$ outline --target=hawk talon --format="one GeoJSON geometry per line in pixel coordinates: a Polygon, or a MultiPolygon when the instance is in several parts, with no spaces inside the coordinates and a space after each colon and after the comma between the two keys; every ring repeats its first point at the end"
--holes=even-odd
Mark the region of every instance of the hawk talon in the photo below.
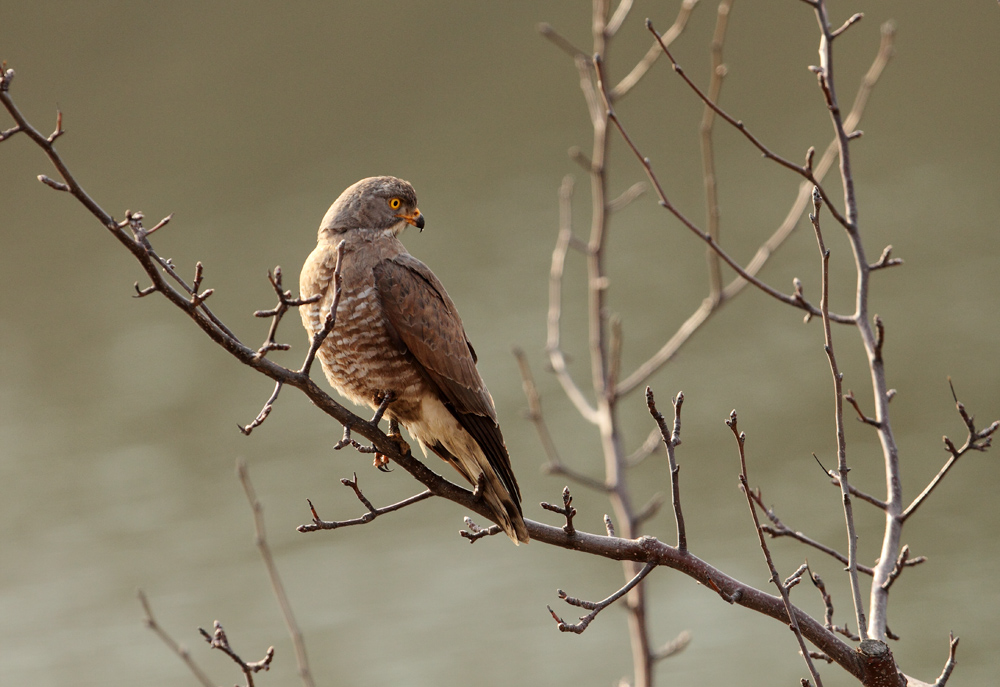
{"type": "Polygon", "coordinates": [[[389,463],[389,458],[383,454],[376,452],[374,455],[373,466],[381,472],[385,473],[389,473],[393,471],[388,465],[389,463]]]}

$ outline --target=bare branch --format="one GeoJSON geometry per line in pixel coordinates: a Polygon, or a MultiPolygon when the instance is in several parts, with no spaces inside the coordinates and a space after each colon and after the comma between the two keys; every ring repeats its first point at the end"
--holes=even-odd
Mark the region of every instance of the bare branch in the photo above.
{"type": "Polygon", "coordinates": [[[789,625],[795,635],[800,648],[800,652],[817,687],[822,687],[822,682],[809,654],[802,631],[800,627],[790,600],[788,591],[789,587],[782,583],[772,558],[763,533],[748,483],[745,453],[745,443],[746,435],[738,430],[737,421],[737,412],[733,410],[726,422],[737,440],[740,464],[740,473],[739,478],[741,486],[747,501],[758,538],[770,575],[771,580],[778,590],[787,614],[789,625]]]}
{"type": "MultiPolygon", "coordinates": [[[[773,525],[762,525],[760,529],[773,538],[784,537],[794,539],[834,558],[846,566],[848,562],[848,557],[833,549],[807,536],[801,532],[793,530],[785,525],[778,517],[772,508],[767,507],[763,501],[760,489],[756,489],[751,492],[751,497],[773,525]]],[[[859,572],[869,575],[873,574],[873,569],[858,563],[859,572]]]]}
{"type": "Polygon", "coordinates": [[[572,506],[572,497],[568,486],[563,489],[562,494],[563,506],[559,507],[542,501],[540,505],[543,509],[563,515],[566,519],[566,523],[563,527],[563,529],[569,537],[575,535],[575,529],[573,525],[573,519],[577,512],[572,506]]]}
{"type": "Polygon", "coordinates": [[[819,182],[810,170],[787,159],[775,153],[747,129],[742,121],[735,119],[712,101],[686,74],[670,53],[669,49],[651,23],[647,19],[647,28],[656,38],[661,48],[670,61],[674,70],[702,100],[705,104],[711,108],[721,117],[739,131],[761,152],[763,156],[794,172],[810,182],[817,188],[825,203],[829,208],[831,213],[838,222],[846,227],[847,221],[834,206],[819,182]]]}
{"type": "Polygon", "coordinates": [[[656,408],[654,395],[650,387],[646,387],[646,400],[648,409],[658,428],[667,453],[671,479],[672,497],[677,534],[677,548],[682,552],[687,550],[687,541],[683,515],[680,503],[679,478],[679,466],[676,462],[674,452],[675,447],[680,444],[680,423],[681,409],[684,399],[683,392],[679,392],[673,402],[675,411],[674,427],[672,432],[667,427],[665,418],[656,408]]]}
{"type": "Polygon", "coordinates": [[[848,401],[855,410],[858,415],[858,420],[864,423],[878,428],[881,425],[878,421],[865,415],[853,394],[853,390],[848,390],[847,394],[844,396],[844,400],[848,401]]]}
{"type": "Polygon", "coordinates": [[[842,34],[845,31],[863,18],[863,13],[856,13],[849,18],[841,27],[831,33],[831,38],[835,38],[842,34]]]}
{"type": "Polygon", "coordinates": [[[247,681],[247,687],[254,687],[253,675],[258,672],[269,670],[274,654],[274,647],[269,647],[263,659],[255,662],[246,662],[231,648],[228,638],[220,622],[217,619],[214,623],[214,631],[210,633],[202,628],[198,630],[213,649],[218,649],[230,657],[242,670],[247,681]]]}
{"type": "Polygon", "coordinates": [[[908,545],[904,545],[891,572],[885,582],[882,583],[882,588],[888,590],[899,576],[904,568],[914,566],[924,562],[927,560],[925,556],[916,557],[911,559],[908,545]]]}
{"type": "MultiPolygon", "coordinates": [[[[644,56],[636,65],[612,90],[610,95],[613,103],[628,93],[642,78],[656,61],[662,53],[658,44],[655,40],[644,56]]],[[[683,0],[682,4],[674,23],[662,37],[663,42],[669,45],[683,32],[694,8],[699,0],[683,0]]]]}
{"type": "Polygon", "coordinates": [[[248,437],[254,429],[262,424],[266,420],[273,408],[273,406],[277,399],[283,384],[282,380],[275,383],[274,391],[265,403],[262,409],[251,423],[247,425],[238,425],[239,431],[248,437]]]}
{"type": "MultiPolygon", "coordinates": [[[[707,104],[704,109],[700,126],[700,136],[706,208],[706,232],[718,242],[720,238],[720,215],[715,167],[713,137],[714,111],[707,104]]],[[[722,51],[732,4],[732,0],[722,0],[718,6],[716,24],[711,46],[711,77],[708,96],[712,102],[718,102],[724,77],[727,71],[722,58],[722,51]]],[[[718,303],[722,296],[722,276],[720,259],[717,253],[710,248],[706,248],[709,274],[709,299],[714,303],[718,303]]]]}
{"type": "Polygon", "coordinates": [[[691,642],[692,636],[689,631],[685,630],[677,635],[674,639],[664,645],[653,654],[653,661],[657,662],[673,656],[683,651],[691,642]]]}
{"type": "Polygon", "coordinates": [[[140,589],[137,594],[144,611],[144,621],[147,627],[151,629],[171,651],[177,655],[188,667],[200,683],[205,687],[216,687],[214,683],[195,662],[191,656],[189,650],[178,643],[159,625],[154,616],[149,602],[144,592],[140,589]]]}
{"type": "MultiPolygon", "coordinates": [[[[237,473],[244,490],[254,518],[255,541],[268,574],[268,577],[292,642],[298,668],[298,673],[305,687],[311,687],[315,684],[310,670],[303,636],[294,614],[267,540],[263,514],[263,507],[258,498],[251,482],[245,461],[239,460],[237,464],[237,473]]],[[[268,663],[273,652],[269,652],[268,663]]]]}
{"type": "Polygon", "coordinates": [[[647,436],[642,445],[636,449],[633,453],[628,456],[627,461],[629,467],[635,467],[641,463],[663,445],[661,435],[658,428],[654,427],[647,436]]]}
{"type": "Polygon", "coordinates": [[[949,633],[949,656],[945,666],[941,674],[931,687],[945,687],[956,664],[955,658],[957,647],[959,643],[959,638],[955,637],[953,633],[949,633]]]}
{"type": "Polygon", "coordinates": [[[569,399],[573,402],[580,414],[591,423],[597,423],[597,411],[585,397],[569,373],[565,357],[560,345],[562,285],[566,257],[573,235],[571,205],[574,183],[571,176],[565,176],[560,189],[560,218],[558,238],[553,252],[550,270],[549,289],[549,307],[547,321],[547,339],[546,348],[552,368],[569,399]]]}
{"type": "Polygon", "coordinates": [[[890,258],[891,252],[893,247],[889,244],[883,251],[879,259],[876,263],[869,265],[869,271],[873,271],[889,267],[900,265],[904,263],[903,259],[899,258],[890,258]]]}
{"type": "Polygon", "coordinates": [[[661,492],[657,492],[651,497],[649,501],[634,514],[633,520],[637,528],[638,527],[656,515],[665,501],[665,495],[661,492]]]}
{"type": "Polygon", "coordinates": [[[481,538],[498,534],[504,530],[498,525],[493,525],[484,529],[480,528],[471,518],[465,516],[464,521],[469,530],[460,530],[460,535],[473,543],[481,538]]]}
{"type": "Polygon", "coordinates": [[[586,59],[587,55],[584,51],[573,45],[570,41],[560,34],[548,23],[543,22],[537,25],[537,29],[539,33],[572,58],[582,57],[586,59]]]}
{"type": "Polygon", "coordinates": [[[297,373],[308,376],[313,362],[320,348],[335,326],[337,310],[342,292],[342,284],[341,271],[346,241],[341,240],[336,247],[337,258],[333,275],[334,293],[329,310],[324,321],[323,327],[313,336],[311,344],[306,356],[297,373]]]}
{"type": "MultiPolygon", "coordinates": [[[[706,299],[698,309],[686,320],[672,337],[650,358],[618,385],[619,395],[623,395],[643,385],[649,376],[673,358],[690,337],[718,309],[711,299],[706,299]]],[[[797,197],[782,223],[771,236],[758,250],[746,267],[747,273],[757,275],[773,254],[792,233],[811,198],[812,185],[806,180],[800,184],[797,197]]],[[[845,121],[845,128],[853,128],[860,122],[871,93],[892,55],[895,30],[891,22],[882,26],[882,39],[878,52],[860,86],[851,111],[845,121]]],[[[823,179],[837,157],[837,139],[833,139],[814,168],[811,153],[808,157],[807,166],[817,179],[823,179]]],[[[749,283],[738,274],[724,289],[718,306],[727,303],[740,293],[749,283]]]]}
{"type": "Polygon", "coordinates": [[[813,226],[821,258],[822,282],[821,308],[823,321],[825,345],[824,349],[827,355],[833,379],[835,407],[835,424],[838,452],[838,475],[842,493],[842,500],[848,540],[848,572],[861,639],[865,641],[868,637],[858,574],[857,551],[857,535],[847,475],[849,471],[846,456],[846,442],[843,419],[843,375],[840,373],[833,347],[831,322],[829,311],[829,261],[830,253],[825,245],[819,219],[819,211],[822,206],[820,190],[817,186],[813,192],[813,212],[809,216],[813,226]]]}
{"type": "Polygon", "coordinates": [[[651,562],[645,565],[634,577],[621,588],[613,594],[600,602],[590,602],[571,597],[561,590],[557,591],[559,597],[571,605],[590,610],[592,612],[579,618],[580,622],[575,624],[568,624],[561,618],[548,606],[549,613],[556,622],[559,630],[563,632],[582,633],[602,610],[612,604],[626,594],[634,587],[650,572],[657,566],[651,562]]]}
{"type": "Polygon", "coordinates": [[[648,186],[643,182],[637,182],[631,186],[616,198],[611,200],[608,205],[608,212],[613,213],[622,210],[646,192],[648,186]]]}
{"type": "Polygon", "coordinates": [[[319,517],[311,501],[308,501],[313,518],[311,524],[300,525],[296,529],[300,532],[312,532],[322,530],[327,530],[356,525],[367,524],[380,515],[398,510],[431,497],[435,494],[429,489],[396,503],[382,508],[375,508],[371,502],[364,495],[359,487],[356,472],[352,478],[342,478],[341,483],[352,489],[357,497],[368,510],[365,514],[357,518],[341,521],[325,521],[319,517]]]}
{"type": "MultiPolygon", "coordinates": [[[[687,228],[707,244],[713,250],[739,275],[765,293],[780,301],[816,315],[820,314],[819,310],[807,302],[776,290],[749,273],[720,247],[714,238],[699,228],[670,202],[652,168],[649,158],[643,156],[627,133],[614,111],[605,89],[602,62],[599,56],[595,56],[594,64],[597,70],[599,89],[605,100],[608,117],[614,124],[630,149],[640,161],[660,200],[660,204],[680,221],[687,228]]],[[[830,315],[831,319],[840,323],[854,323],[854,318],[840,315],[830,315]]]]}
{"type": "Polygon", "coordinates": [[[1000,421],[996,421],[981,430],[976,427],[974,417],[970,416],[966,410],[964,404],[958,401],[950,377],[949,382],[956,404],[956,408],[966,426],[968,433],[965,443],[958,449],[946,435],[943,439],[946,449],[950,453],[950,457],[938,473],[924,489],[899,516],[901,522],[905,522],[935,489],[944,477],[961,457],[971,450],[984,452],[991,446],[992,436],[1000,427],[1000,421]]]}
{"type": "Polygon", "coordinates": [[[633,0],[621,0],[618,7],[605,27],[604,32],[606,38],[611,38],[616,34],[627,17],[633,5],[633,0]]]}
{"type": "Polygon", "coordinates": [[[261,318],[268,317],[272,318],[267,338],[257,352],[258,357],[262,357],[272,350],[289,350],[291,345],[276,343],[276,332],[282,318],[289,308],[318,302],[322,298],[322,294],[317,294],[307,299],[293,299],[290,291],[284,290],[282,283],[282,272],[280,266],[276,266],[273,272],[268,271],[268,278],[278,297],[278,304],[272,310],[259,310],[254,312],[254,316],[261,318]]]}

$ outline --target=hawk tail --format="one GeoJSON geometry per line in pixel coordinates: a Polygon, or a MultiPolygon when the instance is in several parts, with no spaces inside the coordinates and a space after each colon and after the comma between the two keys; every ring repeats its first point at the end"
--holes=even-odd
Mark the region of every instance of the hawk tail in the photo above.
{"type": "Polygon", "coordinates": [[[487,453],[480,447],[479,455],[465,455],[461,457],[456,456],[439,442],[426,446],[451,465],[468,481],[474,485],[478,484],[480,475],[484,475],[482,497],[489,508],[495,521],[515,544],[526,543],[530,540],[522,515],[519,499],[519,492],[515,481],[513,491],[509,488],[506,482],[494,467],[487,453]]]}

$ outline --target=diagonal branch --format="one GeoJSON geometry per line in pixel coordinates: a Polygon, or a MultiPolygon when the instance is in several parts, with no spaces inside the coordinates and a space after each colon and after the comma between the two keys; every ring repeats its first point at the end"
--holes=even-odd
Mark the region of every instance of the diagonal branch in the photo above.
{"type": "Polygon", "coordinates": [[[937,487],[945,476],[960,458],[971,450],[984,452],[991,446],[992,436],[1000,426],[1000,421],[996,421],[981,430],[976,427],[974,417],[969,415],[963,403],[959,401],[949,377],[949,382],[956,405],[956,409],[959,413],[967,429],[968,433],[965,443],[961,447],[957,447],[947,436],[942,438],[950,457],[938,473],[924,489],[900,515],[900,520],[905,522],[937,487]]]}
{"type": "MultiPolygon", "coordinates": [[[[744,290],[749,283],[738,274],[723,290],[721,298],[717,304],[708,299],[686,320],[672,337],[651,357],[618,385],[618,395],[624,395],[643,385],[650,375],[672,359],[693,334],[706,321],[723,305],[727,303],[744,290]]],[[[858,90],[851,110],[843,124],[852,131],[860,122],[871,93],[893,54],[895,29],[890,22],[882,26],[881,43],[876,55],[858,90]]],[[[793,204],[782,223],[757,251],[745,268],[748,274],[757,275],[774,253],[792,233],[811,199],[812,185],[807,181],[803,181],[793,204]]],[[[833,139],[813,169],[814,176],[822,181],[838,155],[837,139],[833,139]]]]}
{"type": "MultiPolygon", "coordinates": [[[[772,525],[762,525],[761,529],[773,538],[786,537],[796,540],[834,558],[846,566],[849,562],[848,557],[828,546],[817,541],[798,531],[793,530],[785,525],[778,517],[772,508],[768,508],[763,501],[761,492],[759,488],[751,491],[751,497],[767,518],[771,521],[772,525]]],[[[858,571],[868,575],[873,575],[873,569],[858,563],[858,571]]]]}
{"type": "Polygon", "coordinates": [[[333,276],[334,290],[334,295],[332,300],[322,328],[313,336],[310,347],[298,373],[303,375],[308,376],[312,365],[320,348],[335,326],[338,306],[342,295],[342,281],[341,272],[346,240],[341,240],[336,247],[337,257],[333,276]]]}
{"type": "Polygon", "coordinates": [[[743,122],[734,118],[712,101],[686,74],[674,58],[651,22],[647,20],[647,28],[656,38],[665,55],[670,59],[673,69],[702,100],[709,107],[718,115],[744,135],[762,154],[765,158],[769,159],[801,176],[818,188],[824,202],[829,208],[831,213],[840,224],[848,227],[848,220],[841,215],[827,195],[813,173],[809,166],[798,165],[772,151],[747,129],[743,122]]]}
{"type": "Polygon", "coordinates": [[[257,498],[255,490],[251,482],[245,461],[239,460],[237,464],[237,473],[245,492],[254,517],[255,541],[259,550],[288,632],[291,638],[298,668],[298,673],[305,687],[313,687],[315,683],[310,670],[303,636],[294,614],[266,537],[263,515],[263,506],[257,498]]]}
{"type": "Polygon", "coordinates": [[[366,507],[368,512],[357,518],[340,521],[330,521],[322,520],[319,516],[310,499],[308,503],[313,517],[311,523],[298,526],[297,531],[305,533],[369,523],[377,517],[384,514],[398,510],[431,497],[435,494],[429,489],[396,503],[378,509],[365,497],[358,484],[357,475],[355,472],[352,478],[345,478],[341,479],[342,484],[352,489],[359,500],[366,507]]]}
{"type": "Polygon", "coordinates": [[[766,542],[748,484],[745,453],[745,443],[746,435],[738,430],[737,421],[737,412],[733,410],[726,422],[737,440],[739,453],[740,467],[739,480],[748,504],[760,545],[768,567],[772,583],[777,587],[787,614],[789,625],[795,635],[799,645],[800,652],[815,683],[816,687],[822,687],[822,681],[813,663],[808,649],[805,644],[805,639],[795,614],[789,595],[790,584],[783,584],[779,576],[766,542]]]}
{"type": "MultiPolygon", "coordinates": [[[[616,101],[628,93],[643,77],[662,54],[658,42],[654,41],[644,56],[622,80],[610,92],[612,102],[616,101]]],[[[673,25],[664,34],[662,39],[665,44],[670,45],[683,32],[694,9],[699,0],[684,0],[673,25]]]]}
{"type": "Polygon", "coordinates": [[[590,610],[592,612],[579,618],[580,622],[573,624],[567,623],[548,606],[549,613],[556,622],[559,630],[563,632],[569,632],[579,634],[585,631],[594,618],[605,608],[611,605],[626,594],[656,567],[655,563],[649,562],[630,580],[621,588],[613,594],[600,602],[591,602],[568,596],[563,590],[557,590],[558,596],[570,605],[590,610]]]}
{"type": "Polygon", "coordinates": [[[835,426],[838,454],[838,476],[842,494],[842,502],[845,518],[848,542],[848,572],[861,640],[868,640],[865,615],[858,575],[857,552],[857,533],[854,519],[850,488],[847,476],[849,471],[846,455],[846,440],[844,430],[844,411],[843,376],[839,369],[833,346],[829,309],[829,264],[830,252],[826,247],[820,225],[819,216],[821,206],[821,195],[817,186],[813,192],[813,203],[814,211],[809,216],[813,226],[821,258],[822,290],[821,304],[824,333],[824,346],[833,379],[835,408],[835,426]]]}
{"type": "Polygon", "coordinates": [[[258,355],[262,357],[272,350],[289,350],[291,345],[276,343],[276,332],[282,318],[289,308],[314,303],[322,299],[322,294],[317,294],[307,299],[293,299],[290,291],[284,290],[282,283],[282,272],[280,266],[276,266],[273,272],[268,271],[268,278],[278,297],[279,301],[275,308],[268,310],[259,310],[254,312],[254,316],[261,318],[268,317],[272,318],[267,338],[258,351],[258,355]]]}
{"type": "Polygon", "coordinates": [[[269,647],[263,659],[255,662],[246,662],[232,649],[227,636],[220,622],[217,619],[214,623],[214,629],[212,634],[200,627],[199,631],[211,647],[221,651],[230,657],[241,668],[247,682],[247,687],[254,687],[253,675],[261,671],[268,671],[274,655],[274,647],[269,647]]]}
{"type": "Polygon", "coordinates": [[[185,663],[200,683],[205,687],[215,687],[215,684],[194,661],[189,650],[179,644],[159,625],[154,616],[149,602],[144,592],[140,589],[137,593],[144,612],[144,622],[170,649],[174,653],[185,663]]]}
{"type": "MultiPolygon", "coordinates": [[[[650,181],[656,190],[660,200],[660,204],[720,256],[720,258],[743,278],[768,295],[782,302],[817,316],[821,314],[817,308],[800,297],[790,296],[775,289],[748,272],[733,258],[725,251],[711,235],[701,229],[676,208],[668,199],[662,186],[652,169],[649,158],[643,156],[624,128],[612,106],[604,86],[603,62],[598,55],[594,61],[597,70],[599,87],[607,109],[608,118],[612,121],[626,143],[633,153],[640,161],[650,181]]],[[[839,323],[854,323],[853,317],[830,314],[831,319],[839,323]]]]}

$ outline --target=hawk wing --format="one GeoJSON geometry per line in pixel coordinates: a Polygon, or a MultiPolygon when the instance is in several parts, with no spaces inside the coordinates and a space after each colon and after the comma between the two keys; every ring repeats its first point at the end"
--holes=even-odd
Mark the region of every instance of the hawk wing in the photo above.
{"type": "Polygon", "coordinates": [[[461,424],[478,443],[510,494],[521,499],[499,427],[492,398],[476,367],[476,355],[467,337],[457,309],[439,280],[427,266],[409,254],[403,253],[391,259],[380,261],[374,268],[375,284],[385,316],[398,338],[441,391],[443,400],[461,424]]]}

